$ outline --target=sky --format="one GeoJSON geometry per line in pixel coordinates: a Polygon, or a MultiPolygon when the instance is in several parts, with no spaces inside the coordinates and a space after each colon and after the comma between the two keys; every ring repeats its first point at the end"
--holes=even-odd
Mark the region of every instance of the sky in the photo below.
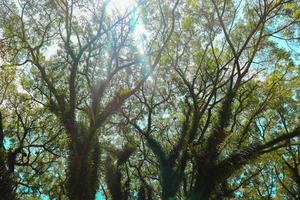
{"type": "MultiPolygon", "coordinates": [[[[122,15],[126,13],[126,11],[128,11],[132,9],[136,6],[137,6],[137,1],[139,0],[102,0],[108,2],[108,4],[106,8],[107,15],[114,14],[114,12],[120,13],[120,15],[122,15]]],[[[143,43],[142,41],[146,38],[142,37],[147,34],[144,26],[141,20],[138,20],[138,21],[135,26],[133,33],[134,36],[136,41],[136,45],[140,53],[143,53],[144,49],[143,48],[143,43]]],[[[51,45],[47,50],[46,57],[49,58],[57,53],[58,46],[56,45],[51,45]]]]}
{"type": "Polygon", "coordinates": [[[127,10],[125,9],[129,9],[133,6],[136,5],[136,0],[109,0],[108,9],[108,10],[111,9],[111,10],[113,9],[117,9],[122,13],[123,13],[127,10]]]}

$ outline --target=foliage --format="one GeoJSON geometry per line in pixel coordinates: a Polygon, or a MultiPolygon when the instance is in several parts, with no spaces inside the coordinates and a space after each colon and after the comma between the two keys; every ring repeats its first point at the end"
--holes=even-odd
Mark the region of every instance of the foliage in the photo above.
{"type": "Polygon", "coordinates": [[[45,196],[54,199],[91,200],[100,192],[108,199],[118,200],[137,199],[299,199],[300,184],[299,137],[300,133],[299,110],[300,106],[299,95],[300,71],[297,49],[299,42],[300,4],[296,1],[275,0],[235,1],[205,0],[201,1],[189,0],[140,1],[133,7],[123,12],[110,8],[112,2],[88,0],[52,0],[36,1],[28,0],[10,1],[2,0],[0,4],[0,123],[0,165],[1,191],[6,191],[10,199],[39,199],[45,196]],[[142,25],[143,33],[137,33],[142,25]]]}

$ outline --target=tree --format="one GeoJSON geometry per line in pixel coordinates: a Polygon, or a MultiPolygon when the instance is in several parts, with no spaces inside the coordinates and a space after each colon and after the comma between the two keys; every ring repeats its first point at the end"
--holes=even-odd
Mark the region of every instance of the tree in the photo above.
{"type": "MultiPolygon", "coordinates": [[[[9,160],[5,146],[5,135],[3,122],[3,118],[2,109],[0,111],[0,168],[1,166],[0,173],[0,192],[5,195],[4,198],[9,199],[13,199],[15,198],[15,194],[13,190],[13,189],[15,185],[13,179],[11,175],[11,171],[8,167],[9,160]]],[[[1,98],[0,103],[1,107],[4,102],[5,98],[13,80],[14,76],[14,70],[10,70],[10,73],[3,73],[4,71],[2,66],[0,69],[2,73],[1,72],[2,76],[0,78],[1,85],[6,85],[0,91],[1,98]]]]}
{"type": "Polygon", "coordinates": [[[299,62],[293,52],[288,52],[288,45],[283,45],[282,41],[286,41],[294,48],[299,42],[296,34],[299,27],[299,3],[290,0],[224,1],[215,0],[195,1],[139,1],[132,9],[122,12],[110,9],[110,1],[76,0],[47,0],[38,2],[29,0],[11,1],[3,0],[0,5],[0,45],[3,67],[11,67],[15,71],[11,72],[4,68],[4,75],[14,82],[13,87],[8,90],[9,82],[1,80],[1,93],[5,100],[1,107],[2,119],[1,144],[6,139],[11,141],[8,149],[1,148],[0,163],[4,170],[1,174],[7,182],[7,190],[22,198],[32,198],[44,195],[54,199],[94,199],[100,188],[107,199],[210,199],[273,198],[275,189],[281,192],[281,198],[294,197],[297,190],[288,189],[287,179],[297,183],[298,161],[294,159],[300,133],[299,123],[295,123],[299,110],[299,62]],[[141,23],[145,30],[140,36],[136,36],[141,23]]]}
{"type": "Polygon", "coordinates": [[[99,144],[99,128],[103,126],[106,120],[119,110],[120,106],[143,84],[151,72],[156,66],[163,50],[168,42],[173,30],[173,25],[165,24],[164,37],[158,46],[155,41],[151,43],[157,47],[146,50],[147,64],[142,60],[141,56],[133,42],[132,35],[134,28],[135,19],[133,10],[121,15],[110,16],[106,11],[107,3],[95,1],[65,1],[59,0],[42,2],[20,1],[17,6],[3,2],[2,8],[8,16],[4,16],[5,25],[2,29],[5,38],[14,42],[9,45],[10,54],[14,54],[14,60],[10,61],[28,68],[28,83],[23,86],[32,95],[35,100],[43,105],[58,117],[69,138],[69,147],[67,196],[71,199],[94,199],[98,186],[98,170],[101,152],[101,148],[99,144]],[[14,27],[8,20],[14,19],[14,27]],[[56,53],[49,55],[50,51],[54,51],[56,47],[56,53]],[[75,14],[80,10],[83,14],[75,14]]]}
{"type": "Polygon", "coordinates": [[[161,65],[166,65],[173,69],[173,73],[168,69],[159,72],[156,76],[160,76],[144,87],[137,97],[137,102],[143,105],[138,109],[135,104],[128,108],[126,116],[128,121],[147,142],[158,162],[162,195],[162,199],[174,198],[184,182],[188,183],[183,190],[187,194],[199,199],[219,198],[229,195],[231,190],[228,186],[228,179],[245,165],[263,154],[271,152],[286,145],[287,140],[299,135],[299,126],[292,124],[288,131],[284,131],[274,115],[287,101],[295,101],[290,98],[295,91],[293,87],[284,89],[280,86],[290,81],[296,72],[295,66],[287,53],[277,47],[270,37],[283,33],[297,23],[298,19],[290,16],[284,8],[289,6],[291,2],[281,1],[247,2],[241,3],[230,1],[223,2],[209,1],[196,2],[191,0],[187,8],[188,16],[182,18],[181,26],[176,29],[169,47],[161,59],[161,65]],[[265,132],[269,137],[258,138],[262,128],[256,124],[263,118],[270,118],[273,126],[265,132]],[[168,82],[167,86],[162,88],[160,78],[168,82]],[[261,71],[269,74],[267,79],[263,79],[261,71]],[[265,58],[266,52],[270,58],[274,55],[274,61],[265,58]],[[279,21],[285,21],[286,25],[281,24],[275,25],[279,21]],[[188,166],[189,158],[192,166],[188,166]],[[187,180],[182,179],[189,174],[187,180]],[[239,13],[242,8],[244,13],[239,13]]]}

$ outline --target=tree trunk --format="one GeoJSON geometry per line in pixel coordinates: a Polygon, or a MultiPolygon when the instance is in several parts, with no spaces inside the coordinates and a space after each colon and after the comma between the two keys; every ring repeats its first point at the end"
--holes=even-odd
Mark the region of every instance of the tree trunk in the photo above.
{"type": "Polygon", "coordinates": [[[168,166],[161,166],[160,169],[161,178],[162,196],[162,200],[166,200],[175,199],[175,196],[179,188],[180,184],[180,178],[176,172],[175,170],[168,166]]]}
{"type": "Polygon", "coordinates": [[[2,115],[0,111],[0,190],[1,198],[8,200],[12,200],[16,199],[15,196],[15,192],[14,194],[13,187],[12,172],[10,172],[7,168],[7,161],[6,157],[7,157],[4,146],[4,136],[2,120],[2,115]]]}
{"type": "Polygon", "coordinates": [[[95,142],[89,146],[87,145],[91,141],[86,141],[79,144],[75,145],[76,148],[71,148],[69,164],[69,179],[67,187],[68,194],[69,200],[95,200],[95,196],[98,189],[98,168],[100,160],[100,154],[99,143],[95,142]]]}
{"type": "Polygon", "coordinates": [[[203,167],[205,166],[200,167],[200,165],[197,171],[198,171],[198,173],[196,177],[196,181],[191,193],[191,197],[192,195],[194,197],[190,199],[203,200],[207,200],[211,198],[214,191],[218,185],[218,178],[220,173],[218,171],[215,167],[211,166],[203,167]]]}
{"type": "Polygon", "coordinates": [[[215,188],[215,184],[214,180],[209,178],[210,177],[203,177],[203,179],[197,181],[195,185],[195,189],[192,193],[193,196],[198,197],[195,199],[200,200],[207,200],[211,198],[211,195],[215,188]]]}
{"type": "Polygon", "coordinates": [[[8,200],[12,200],[16,199],[15,196],[15,194],[13,190],[13,186],[12,173],[8,171],[5,164],[5,160],[3,154],[4,156],[4,152],[0,149],[0,190],[1,198],[8,200]]]}
{"type": "Polygon", "coordinates": [[[112,164],[112,160],[108,159],[106,162],[106,172],[105,177],[107,186],[110,193],[111,197],[112,200],[123,200],[125,199],[124,196],[122,189],[122,182],[121,184],[122,175],[120,171],[117,167],[112,164]]]}

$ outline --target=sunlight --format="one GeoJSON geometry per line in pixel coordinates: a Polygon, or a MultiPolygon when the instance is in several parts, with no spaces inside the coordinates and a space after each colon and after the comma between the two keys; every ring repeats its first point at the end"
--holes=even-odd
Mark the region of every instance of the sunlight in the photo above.
{"type": "MultiPolygon", "coordinates": [[[[109,14],[117,13],[121,15],[123,15],[127,12],[129,12],[134,9],[138,6],[137,0],[108,0],[107,10],[109,14]]],[[[133,36],[135,37],[135,41],[139,52],[143,54],[144,52],[145,41],[147,41],[147,32],[141,20],[138,20],[134,28],[133,36]]],[[[138,11],[134,11],[138,13],[136,14],[139,15],[138,11]]]]}
{"type": "Polygon", "coordinates": [[[121,14],[123,14],[127,11],[134,7],[136,5],[137,5],[136,1],[134,0],[108,0],[108,10],[113,10],[117,11],[121,14]]]}

